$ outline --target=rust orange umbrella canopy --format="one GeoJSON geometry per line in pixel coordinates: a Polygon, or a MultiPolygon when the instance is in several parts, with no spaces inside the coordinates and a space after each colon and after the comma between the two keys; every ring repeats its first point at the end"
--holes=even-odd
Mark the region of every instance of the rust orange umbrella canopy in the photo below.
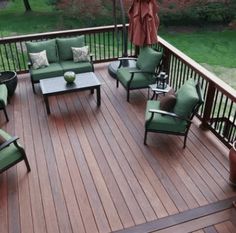
{"type": "Polygon", "coordinates": [[[157,14],[158,12],[158,6],[156,0],[134,0],[129,10],[129,38],[132,43],[137,46],[142,46],[156,44],[158,41],[157,34],[159,23],[159,19],[157,14]]]}

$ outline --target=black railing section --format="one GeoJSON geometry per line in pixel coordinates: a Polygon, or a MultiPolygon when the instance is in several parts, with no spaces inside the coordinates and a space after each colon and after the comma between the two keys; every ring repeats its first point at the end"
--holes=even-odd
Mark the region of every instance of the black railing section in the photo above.
{"type": "MultiPolygon", "coordinates": [[[[193,78],[201,84],[203,91],[205,102],[198,112],[198,117],[202,122],[202,126],[212,131],[226,146],[231,147],[234,140],[236,140],[236,91],[231,87],[177,49],[159,37],[158,50],[162,50],[164,55],[163,62],[163,68],[169,75],[169,80],[172,87],[177,90],[188,78],[193,78]]],[[[70,37],[80,35],[85,35],[85,41],[93,55],[93,60],[95,63],[115,60],[122,55],[123,42],[122,37],[122,26],[118,25],[116,31],[114,26],[110,26],[72,30],[52,32],[28,35],[4,38],[0,38],[0,71],[10,70],[14,70],[20,73],[24,73],[28,71],[27,63],[28,59],[26,49],[25,42],[30,41],[35,41],[46,40],[61,37],[70,37]]],[[[128,56],[134,56],[136,49],[131,43],[128,43],[128,56]]]]}

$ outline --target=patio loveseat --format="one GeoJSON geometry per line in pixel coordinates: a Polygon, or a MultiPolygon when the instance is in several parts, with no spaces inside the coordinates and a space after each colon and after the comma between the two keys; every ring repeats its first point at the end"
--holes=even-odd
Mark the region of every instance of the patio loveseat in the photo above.
{"type": "Polygon", "coordinates": [[[75,37],[67,38],[59,38],[36,42],[26,42],[26,44],[29,60],[29,69],[33,91],[35,92],[34,84],[39,82],[39,80],[54,77],[61,76],[67,71],[73,71],[76,73],[92,72],[94,69],[92,61],[92,58],[89,54],[88,46],[85,46],[84,35],[75,37]],[[81,49],[79,59],[75,58],[74,49],[81,49]],[[34,64],[35,60],[37,62],[34,64]]]}

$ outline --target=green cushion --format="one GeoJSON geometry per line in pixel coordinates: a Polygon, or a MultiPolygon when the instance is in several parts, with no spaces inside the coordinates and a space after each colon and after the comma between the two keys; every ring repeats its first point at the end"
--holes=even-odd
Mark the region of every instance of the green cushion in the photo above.
{"type": "Polygon", "coordinates": [[[192,112],[195,105],[199,102],[199,97],[196,88],[196,84],[194,80],[193,79],[189,79],[189,80],[185,82],[185,84],[181,86],[181,87],[176,93],[177,99],[176,104],[173,111],[178,115],[188,118],[192,112]]]}
{"type": "MultiPolygon", "coordinates": [[[[139,88],[148,87],[148,85],[155,83],[155,78],[151,75],[136,73],[138,74],[134,74],[134,77],[131,83],[130,88],[139,88]]],[[[123,68],[119,68],[117,72],[117,77],[122,84],[123,84],[126,88],[131,77],[131,73],[128,71],[136,71],[140,69],[135,68],[123,67],[125,68],[121,67],[123,68]]]]}
{"type": "Polygon", "coordinates": [[[31,76],[34,81],[39,81],[41,79],[49,78],[54,77],[61,76],[65,73],[64,72],[62,68],[59,63],[51,63],[48,67],[44,67],[36,70],[32,69],[30,70],[31,76]]]}
{"type": "Polygon", "coordinates": [[[27,52],[30,53],[36,53],[40,52],[44,50],[46,50],[47,58],[49,63],[57,62],[59,58],[58,57],[57,53],[56,41],[55,39],[51,39],[51,40],[35,42],[26,42],[27,52]]]}
{"type": "MultiPolygon", "coordinates": [[[[185,132],[187,122],[183,120],[176,119],[172,117],[161,114],[157,114],[155,113],[153,118],[151,122],[147,126],[146,128],[149,129],[160,131],[179,132],[185,132]]],[[[149,100],[148,102],[147,100],[147,104],[145,118],[146,123],[151,117],[151,113],[149,111],[149,109],[155,109],[160,110],[160,103],[159,101],[155,101],[149,100]]]]}
{"type": "Polygon", "coordinates": [[[0,87],[0,107],[2,103],[3,104],[6,106],[7,104],[8,91],[7,88],[5,84],[1,84],[0,87]]]}
{"type": "MultiPolygon", "coordinates": [[[[5,148],[0,151],[0,170],[4,168],[18,160],[22,157],[22,156],[16,146],[12,143],[11,145],[5,148]]],[[[11,138],[11,136],[2,130],[0,128],[0,135],[7,140],[11,138]]]]}
{"type": "Polygon", "coordinates": [[[73,72],[77,73],[92,72],[93,70],[92,64],[89,62],[80,62],[76,63],[72,61],[62,61],[64,62],[60,62],[60,64],[62,68],[65,71],[63,72],[70,71],[75,71],[73,72]]]}
{"type": "Polygon", "coordinates": [[[81,36],[70,38],[57,38],[56,40],[58,48],[59,56],[60,60],[62,61],[69,60],[73,60],[73,55],[71,47],[83,47],[85,45],[84,41],[84,37],[83,35],[81,36]]]}
{"type": "Polygon", "coordinates": [[[136,66],[143,71],[145,71],[154,72],[156,67],[158,66],[162,57],[162,53],[156,51],[150,47],[145,47],[140,50],[140,53],[137,60],[136,66]]]}

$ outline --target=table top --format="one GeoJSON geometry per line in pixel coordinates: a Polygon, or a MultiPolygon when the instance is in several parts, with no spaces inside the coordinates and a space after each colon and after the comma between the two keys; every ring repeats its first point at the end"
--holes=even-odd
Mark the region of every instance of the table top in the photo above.
{"type": "Polygon", "coordinates": [[[157,84],[151,84],[150,86],[149,84],[149,89],[150,87],[153,92],[163,93],[167,93],[171,88],[168,84],[166,87],[167,88],[161,89],[163,88],[159,88],[158,89],[157,84]]]}
{"type": "Polygon", "coordinates": [[[94,72],[86,72],[88,73],[84,73],[76,74],[76,78],[74,82],[71,84],[69,84],[65,81],[63,76],[56,77],[44,79],[40,80],[40,85],[43,95],[61,93],[79,90],[87,89],[91,89],[94,87],[100,86],[101,84],[94,72]]]}

